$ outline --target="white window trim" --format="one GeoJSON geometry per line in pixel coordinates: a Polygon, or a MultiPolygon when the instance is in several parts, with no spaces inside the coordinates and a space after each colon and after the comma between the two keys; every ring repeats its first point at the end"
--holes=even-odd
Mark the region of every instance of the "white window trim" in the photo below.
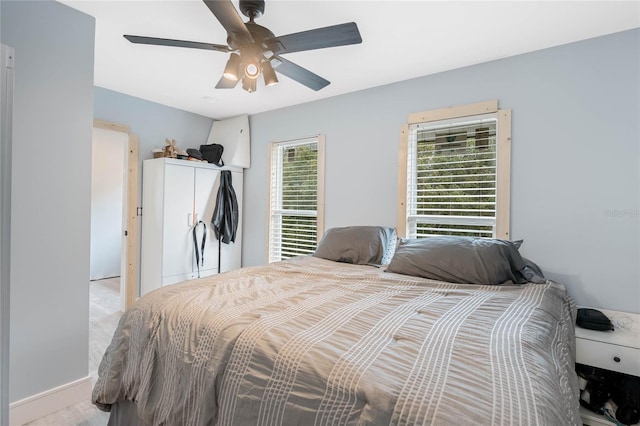
{"type": "Polygon", "coordinates": [[[403,124],[401,128],[399,153],[398,204],[398,221],[397,230],[399,236],[406,237],[407,225],[407,198],[408,180],[407,176],[408,170],[407,164],[408,150],[409,126],[415,124],[439,121],[495,113],[497,120],[497,133],[496,148],[497,152],[496,165],[497,169],[496,208],[496,238],[503,239],[509,239],[510,231],[510,169],[511,147],[511,110],[505,109],[498,109],[498,100],[483,102],[415,113],[409,115],[408,122],[403,124]]]}
{"type": "Polygon", "coordinates": [[[317,242],[319,242],[324,233],[325,211],[325,136],[321,134],[315,136],[289,140],[271,142],[268,146],[267,165],[267,174],[266,183],[267,187],[266,196],[266,203],[267,207],[266,211],[265,244],[265,263],[270,263],[271,219],[272,214],[271,201],[271,184],[272,162],[273,147],[276,145],[288,145],[292,146],[306,144],[313,141],[317,143],[318,156],[317,197],[317,213],[316,218],[317,222],[316,226],[317,232],[317,242]]]}

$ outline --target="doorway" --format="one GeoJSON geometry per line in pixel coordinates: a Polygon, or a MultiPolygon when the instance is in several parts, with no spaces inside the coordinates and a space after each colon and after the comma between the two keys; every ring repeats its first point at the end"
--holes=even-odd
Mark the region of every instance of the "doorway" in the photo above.
{"type": "Polygon", "coordinates": [[[0,424],[9,424],[9,362],[10,284],[10,248],[11,226],[11,181],[12,125],[14,77],[13,62],[14,52],[12,48],[0,43],[0,92],[2,96],[0,102],[0,424]]]}
{"type": "Polygon", "coordinates": [[[134,302],[138,292],[138,276],[137,207],[138,148],[137,137],[129,132],[128,126],[98,120],[94,120],[93,133],[92,187],[91,204],[91,251],[90,280],[99,280],[119,277],[120,286],[120,307],[123,312],[134,302]]]}
{"type": "Polygon", "coordinates": [[[93,128],[92,150],[91,213],[90,272],[90,280],[94,281],[122,276],[121,267],[123,250],[127,250],[123,243],[125,230],[124,221],[126,217],[124,208],[126,200],[126,180],[128,137],[126,133],[100,128],[93,128]]]}

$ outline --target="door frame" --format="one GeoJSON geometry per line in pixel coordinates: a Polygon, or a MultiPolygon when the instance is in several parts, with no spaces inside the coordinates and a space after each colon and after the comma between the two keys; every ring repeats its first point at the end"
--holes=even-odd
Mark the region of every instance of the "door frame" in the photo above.
{"type": "Polygon", "coordinates": [[[10,353],[9,347],[10,319],[10,291],[11,243],[11,184],[12,150],[12,133],[14,74],[13,66],[15,49],[0,43],[0,93],[2,94],[0,104],[0,238],[0,360],[0,424],[9,424],[9,371],[10,353]]]}
{"type": "Polygon", "coordinates": [[[127,172],[125,176],[125,187],[126,201],[123,205],[125,221],[123,224],[125,228],[123,248],[121,257],[122,261],[120,286],[121,300],[121,310],[126,310],[135,302],[138,292],[138,224],[137,220],[138,216],[137,200],[138,196],[138,135],[131,134],[129,126],[95,119],[92,127],[125,133],[128,137],[127,146],[127,172]]]}

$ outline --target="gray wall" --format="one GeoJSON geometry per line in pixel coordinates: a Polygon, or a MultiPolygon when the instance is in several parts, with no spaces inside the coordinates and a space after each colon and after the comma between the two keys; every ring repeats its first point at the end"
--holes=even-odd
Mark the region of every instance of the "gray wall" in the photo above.
{"type": "Polygon", "coordinates": [[[129,126],[131,133],[138,135],[140,160],[152,158],[152,149],[165,147],[165,139],[175,139],[178,147],[182,150],[189,148],[199,148],[200,144],[205,144],[214,119],[192,113],[99,87],[95,87],[94,94],[94,118],[129,126]]]}
{"type": "Polygon", "coordinates": [[[265,263],[267,143],[276,140],[284,140],[321,133],[326,134],[326,228],[356,224],[395,225],[397,221],[397,173],[399,130],[409,113],[498,98],[500,107],[512,109],[511,238],[525,240],[521,252],[539,264],[548,277],[564,283],[579,304],[640,313],[639,139],[640,67],[640,29],[611,35],[296,106],[250,116],[252,167],[245,172],[243,266],[265,263]]]}
{"type": "Polygon", "coordinates": [[[15,401],[87,376],[88,372],[89,234],[91,142],[93,111],[94,18],[55,2],[18,2],[2,1],[1,41],[15,49],[15,95],[14,100],[12,186],[10,392],[10,400],[15,401]]]}
{"type": "MultiPolygon", "coordinates": [[[[142,206],[142,161],[153,157],[152,150],[156,148],[164,148],[166,139],[175,139],[179,149],[196,148],[206,143],[214,119],[192,113],[99,87],[94,88],[94,118],[129,126],[131,133],[138,136],[139,148],[138,206],[142,206]]],[[[139,232],[141,223],[139,221],[138,226],[139,232]]]]}

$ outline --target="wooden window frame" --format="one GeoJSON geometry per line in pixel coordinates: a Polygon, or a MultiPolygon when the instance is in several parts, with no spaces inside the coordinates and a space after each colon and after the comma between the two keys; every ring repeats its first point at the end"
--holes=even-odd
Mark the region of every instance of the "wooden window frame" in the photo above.
{"type": "Polygon", "coordinates": [[[497,123],[496,156],[496,221],[495,238],[508,240],[510,236],[510,179],[511,137],[511,109],[499,109],[497,99],[483,102],[420,112],[410,114],[407,122],[402,125],[400,135],[398,193],[398,220],[397,229],[399,237],[406,237],[407,227],[407,217],[408,159],[409,127],[414,124],[425,123],[458,118],[477,116],[492,113],[496,113],[497,123]]]}
{"type": "Polygon", "coordinates": [[[316,228],[317,235],[316,242],[319,242],[324,233],[325,201],[325,136],[321,134],[315,136],[299,138],[290,140],[278,141],[271,142],[268,146],[267,171],[267,204],[266,219],[265,257],[266,264],[271,262],[271,221],[272,215],[271,188],[272,163],[274,150],[276,146],[289,145],[293,146],[304,144],[305,141],[317,143],[318,156],[317,161],[317,199],[316,228]]]}

